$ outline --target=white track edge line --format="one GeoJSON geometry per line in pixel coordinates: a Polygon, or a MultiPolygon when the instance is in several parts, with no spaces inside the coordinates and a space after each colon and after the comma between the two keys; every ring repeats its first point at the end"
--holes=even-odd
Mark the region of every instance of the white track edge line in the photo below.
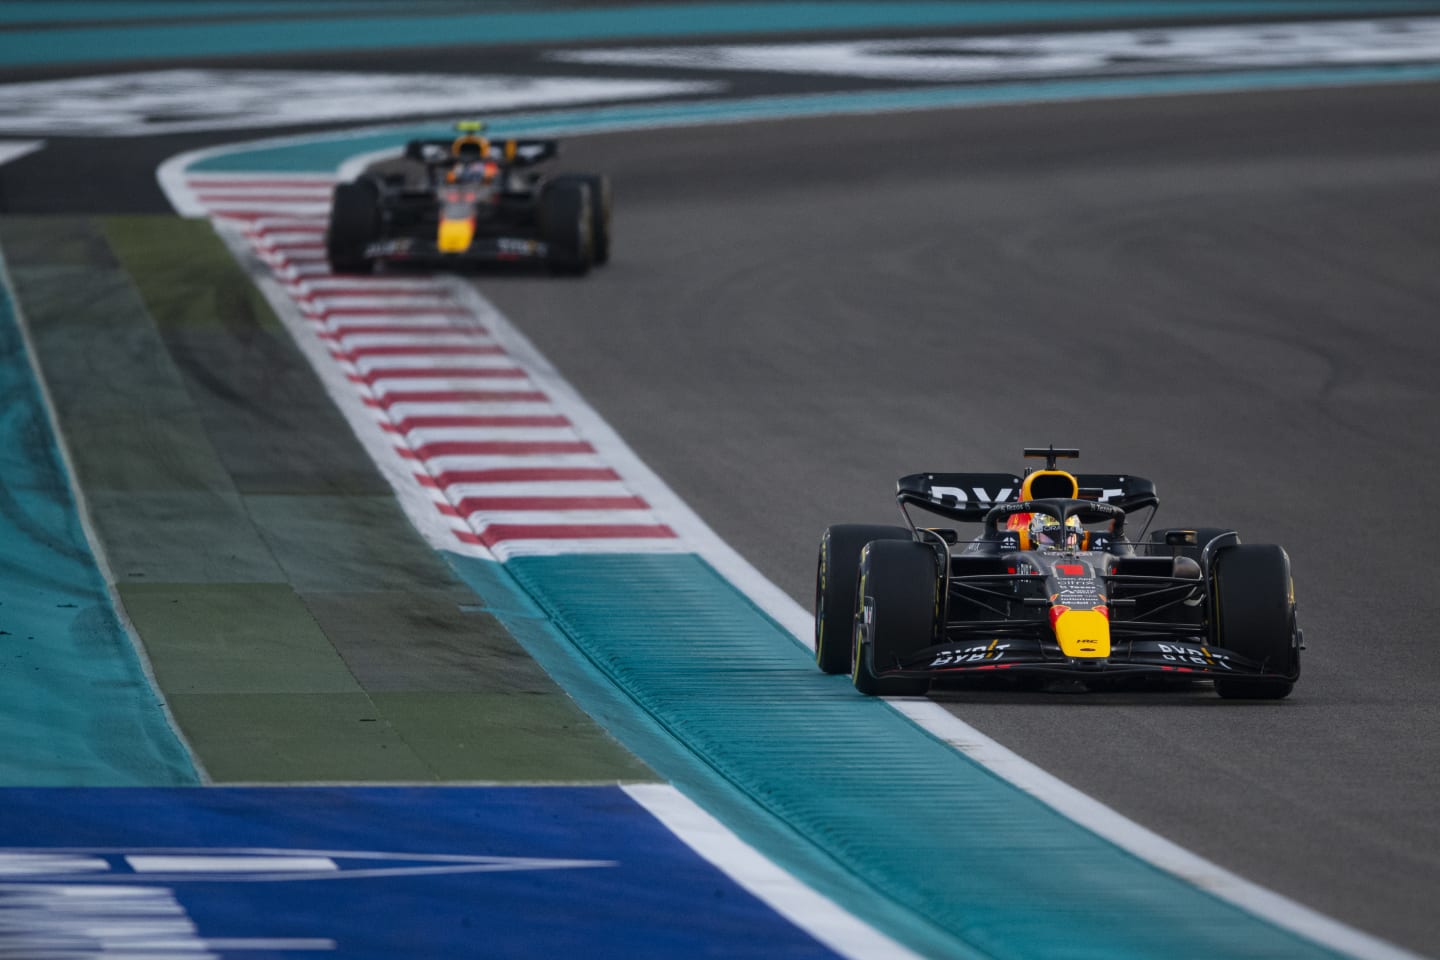
{"type": "Polygon", "coordinates": [[[674,787],[667,784],[631,784],[620,788],[686,845],[775,912],[840,955],[849,958],[873,957],[888,960],[919,960],[919,956],[858,919],[771,862],[674,787]]]}
{"type": "Polygon", "coordinates": [[[1366,960],[1426,960],[1421,956],[1343,923],[1232,872],[1155,833],[1016,754],[946,711],[939,703],[923,698],[889,698],[887,703],[915,723],[998,776],[1124,850],[1194,886],[1263,919],[1320,944],[1366,960]]]}

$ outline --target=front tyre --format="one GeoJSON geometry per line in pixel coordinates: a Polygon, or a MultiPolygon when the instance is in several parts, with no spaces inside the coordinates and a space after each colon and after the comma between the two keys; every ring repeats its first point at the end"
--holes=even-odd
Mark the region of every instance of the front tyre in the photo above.
{"type": "Polygon", "coordinates": [[[1258,662],[1265,673],[1281,675],[1276,678],[1216,677],[1216,692],[1226,699],[1281,699],[1289,695],[1300,673],[1299,636],[1296,624],[1292,577],[1288,555],[1278,545],[1245,545],[1223,548],[1213,560],[1211,644],[1258,662]]]}
{"type": "Polygon", "coordinates": [[[816,662],[822,672],[829,674],[848,673],[851,668],[855,613],[857,608],[856,592],[861,551],[867,543],[877,540],[912,540],[912,535],[906,527],[869,524],[838,524],[827,528],[820,540],[814,603],[816,662]]]}
{"type": "Polygon", "coordinates": [[[326,236],[326,252],[331,271],[336,274],[371,274],[374,269],[374,262],[365,256],[366,249],[378,238],[380,230],[379,191],[374,181],[364,179],[353,182],[335,185],[326,236]]]}
{"type": "Polygon", "coordinates": [[[886,541],[870,542],[861,553],[855,640],[852,659],[852,682],[858,691],[869,696],[922,696],[929,688],[928,678],[888,677],[876,675],[935,642],[941,607],[940,581],[936,550],[926,543],[886,541]]]}

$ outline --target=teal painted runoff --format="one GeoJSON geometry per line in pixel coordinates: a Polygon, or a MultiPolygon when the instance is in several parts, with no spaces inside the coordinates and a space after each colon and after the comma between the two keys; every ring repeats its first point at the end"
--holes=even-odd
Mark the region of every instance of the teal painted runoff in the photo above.
{"type": "Polygon", "coordinates": [[[0,256],[0,732],[0,786],[173,786],[200,782],[188,754],[175,735],[112,604],[111,595],[89,547],[31,362],[0,256]]]}
{"type": "Polygon", "coordinates": [[[317,12],[348,12],[372,14],[389,6],[389,0],[254,0],[105,0],[6,0],[0,7],[0,24],[51,24],[85,22],[162,20],[192,20],[197,18],[250,17],[274,14],[309,14],[317,12]]]}
{"type": "Polygon", "coordinates": [[[670,38],[767,33],[946,27],[1053,22],[1087,22],[1119,18],[1159,22],[1199,18],[1260,15],[1275,17],[1346,13],[1369,16],[1390,12],[1421,12],[1439,9],[1435,0],[1097,0],[909,0],[905,2],[810,2],[657,4],[608,8],[528,9],[522,12],[481,12],[392,16],[331,16],[228,21],[221,23],[174,23],[0,31],[0,66],[44,65],[282,54],[339,50],[391,50],[415,47],[670,38]]]}
{"type": "MultiPolygon", "coordinates": [[[[1113,960],[1268,957],[1333,958],[1339,955],[1247,913],[1101,839],[917,727],[882,701],[858,695],[845,678],[821,675],[808,652],[697,556],[685,555],[515,557],[503,569],[554,625],[573,662],[617,688],[647,722],[682,746],[687,757],[655,749],[654,736],[621,739],[658,772],[680,784],[700,768],[719,789],[746,796],[830,861],[799,862],[746,821],[732,827],[766,855],[858,916],[873,921],[881,905],[891,914],[875,925],[929,956],[1031,960],[1061,956],[1113,960]],[[868,897],[850,895],[827,880],[836,865],[871,888],[868,897]],[[915,911],[903,924],[894,919],[894,903],[915,911]]],[[[508,586],[493,563],[449,557],[474,589],[502,607],[508,586]]],[[[584,709],[593,706],[587,685],[566,686],[584,709]]]]}
{"type": "MultiPolygon", "coordinates": [[[[493,118],[489,128],[494,136],[557,135],[786,118],[1164,95],[1238,92],[1264,90],[1440,81],[1440,63],[1340,68],[1307,68],[1173,76],[1096,78],[962,86],[925,87],[896,90],[598,107],[493,118]]],[[[409,138],[445,136],[450,128],[435,124],[419,124],[255,142],[252,146],[239,145],[191,164],[189,170],[203,172],[332,172],[354,155],[400,147],[409,138]]]]}
{"type": "Polygon", "coordinates": [[[955,960],[985,960],[911,910],[888,897],[880,897],[861,879],[837,867],[828,850],[771,815],[769,810],[696,756],[689,744],[650,715],[581,652],[498,562],[441,552],[466,584],[485,601],[485,607],[585,712],[680,791],[696,801],[756,849],[844,909],[925,956],[955,960]]]}

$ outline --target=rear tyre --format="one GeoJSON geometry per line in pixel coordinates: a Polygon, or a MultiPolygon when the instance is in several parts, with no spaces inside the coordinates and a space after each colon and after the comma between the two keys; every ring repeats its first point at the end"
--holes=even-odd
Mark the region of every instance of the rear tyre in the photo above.
{"type": "Polygon", "coordinates": [[[934,642],[940,591],[935,548],[921,543],[883,540],[868,544],[861,553],[856,632],[852,661],[852,681],[859,692],[872,696],[921,696],[929,689],[928,678],[877,677],[875,670],[883,670],[934,642]]]}
{"type": "Polygon", "coordinates": [[[849,673],[852,663],[851,646],[854,634],[854,618],[857,607],[856,592],[861,551],[867,543],[877,540],[913,540],[910,531],[905,527],[868,524],[838,524],[827,528],[820,541],[814,604],[815,620],[815,649],[817,666],[826,674],[849,673]]]}
{"type": "Polygon", "coordinates": [[[378,238],[380,230],[379,193],[377,186],[371,180],[359,180],[354,182],[338,184],[334,189],[326,239],[327,260],[334,274],[371,274],[374,269],[374,261],[365,256],[366,249],[378,238]]]}
{"type": "Polygon", "coordinates": [[[1289,695],[1300,672],[1299,635],[1296,626],[1292,578],[1288,556],[1278,545],[1246,545],[1223,548],[1214,559],[1211,644],[1260,663],[1264,672],[1281,675],[1284,679],[1215,678],[1216,693],[1226,699],[1281,699],[1289,695]]]}
{"type": "Polygon", "coordinates": [[[547,245],[549,265],[554,272],[582,275],[588,271],[594,261],[593,202],[589,185],[573,178],[553,180],[545,185],[538,200],[538,220],[541,237],[547,245]]]}

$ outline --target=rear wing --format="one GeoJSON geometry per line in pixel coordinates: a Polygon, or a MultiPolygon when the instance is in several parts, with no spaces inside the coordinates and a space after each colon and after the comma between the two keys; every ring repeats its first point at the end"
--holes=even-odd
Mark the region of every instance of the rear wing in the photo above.
{"type": "MultiPolygon", "coordinates": [[[[489,144],[489,153],[484,159],[513,166],[530,166],[555,157],[559,151],[559,141],[551,139],[490,139],[489,144]]],[[[407,158],[433,165],[451,162],[456,159],[450,151],[456,138],[439,139],[417,139],[407,142],[404,153],[407,158]]]]}
{"type": "MultiPolygon", "coordinates": [[[[981,522],[991,508],[998,504],[1018,501],[1023,478],[1012,473],[921,473],[901,477],[897,483],[897,503],[903,508],[912,505],[953,520],[963,522],[981,522]]],[[[1092,474],[1076,473],[1080,498],[1116,505],[1128,513],[1135,510],[1159,506],[1154,483],[1147,479],[1131,475],[1092,474]]]]}

